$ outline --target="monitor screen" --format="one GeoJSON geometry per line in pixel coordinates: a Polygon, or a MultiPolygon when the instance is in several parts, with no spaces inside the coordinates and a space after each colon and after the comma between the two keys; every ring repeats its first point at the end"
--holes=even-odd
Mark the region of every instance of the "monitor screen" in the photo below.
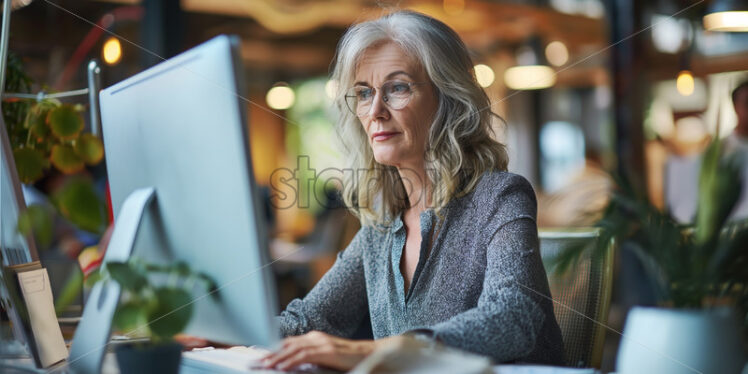
{"type": "Polygon", "coordinates": [[[5,123],[0,118],[0,123],[2,127],[0,161],[0,246],[2,254],[2,264],[6,266],[26,263],[38,260],[36,249],[33,240],[20,234],[18,230],[18,215],[26,207],[15,166],[12,149],[7,134],[5,123]]]}
{"type": "Polygon", "coordinates": [[[253,344],[269,346],[277,342],[280,336],[274,317],[277,313],[277,304],[267,251],[267,233],[251,165],[246,110],[248,103],[241,92],[242,82],[237,38],[220,36],[102,91],[100,95],[104,144],[113,209],[116,218],[127,196],[137,189],[153,186],[156,195],[141,223],[132,255],[149,262],[185,261],[194,270],[208,274],[219,287],[219,298],[207,296],[203,288],[193,293],[194,315],[185,333],[228,344],[253,344]]]}

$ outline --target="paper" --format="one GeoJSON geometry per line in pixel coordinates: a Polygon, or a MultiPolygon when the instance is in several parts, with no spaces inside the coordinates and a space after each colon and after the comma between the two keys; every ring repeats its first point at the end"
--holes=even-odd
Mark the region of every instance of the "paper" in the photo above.
{"type": "Polygon", "coordinates": [[[34,337],[42,366],[46,368],[68,357],[68,352],[55,313],[49,279],[46,269],[38,269],[30,271],[22,272],[17,274],[19,283],[28,312],[34,337]]]}
{"type": "Polygon", "coordinates": [[[27,271],[41,269],[41,265],[39,261],[9,266],[3,266],[0,275],[0,296],[2,305],[7,313],[13,327],[13,335],[21,344],[25,344],[32,356],[37,367],[41,367],[41,363],[39,359],[38,350],[34,338],[27,309],[18,280],[17,273],[27,271]]]}

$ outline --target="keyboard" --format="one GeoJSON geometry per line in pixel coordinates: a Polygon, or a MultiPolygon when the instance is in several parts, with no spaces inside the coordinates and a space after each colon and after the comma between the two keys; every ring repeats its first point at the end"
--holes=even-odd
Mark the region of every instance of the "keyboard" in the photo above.
{"type": "Polygon", "coordinates": [[[231,374],[264,374],[291,373],[318,374],[337,373],[339,372],[321,368],[314,365],[306,364],[290,371],[282,371],[263,368],[259,360],[271,351],[256,347],[243,347],[239,346],[226,349],[202,348],[196,349],[191,351],[183,352],[180,374],[197,374],[221,372],[231,374]]]}

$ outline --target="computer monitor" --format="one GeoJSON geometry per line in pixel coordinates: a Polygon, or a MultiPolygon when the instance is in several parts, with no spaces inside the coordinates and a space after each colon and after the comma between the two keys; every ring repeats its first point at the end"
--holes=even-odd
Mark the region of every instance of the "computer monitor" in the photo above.
{"type": "Polygon", "coordinates": [[[0,250],[2,257],[2,265],[8,266],[22,264],[39,260],[33,238],[22,235],[18,230],[18,220],[20,212],[25,210],[26,206],[13,157],[13,153],[4,121],[0,118],[0,203],[0,250]]]}
{"type": "MultiPolygon", "coordinates": [[[[132,255],[149,262],[185,261],[193,270],[209,275],[219,287],[219,299],[207,296],[204,289],[194,294],[194,313],[185,333],[223,343],[271,346],[279,340],[280,334],[274,317],[278,312],[267,247],[267,234],[252,169],[246,115],[247,102],[242,93],[242,66],[238,54],[239,43],[236,37],[220,36],[101,91],[100,95],[102,127],[111,197],[115,218],[115,230],[107,252],[121,250],[113,247],[117,241],[125,243],[119,227],[139,221],[128,210],[126,201],[131,196],[147,207],[138,228],[129,230],[137,233],[132,255]],[[148,198],[136,195],[151,187],[156,195],[150,204],[145,203],[148,198]]],[[[79,327],[91,330],[87,308],[97,308],[88,301],[79,327]]],[[[76,334],[72,349],[76,350],[76,340],[85,341],[76,334]]],[[[77,353],[71,351],[71,360],[78,360],[77,353]]]]}

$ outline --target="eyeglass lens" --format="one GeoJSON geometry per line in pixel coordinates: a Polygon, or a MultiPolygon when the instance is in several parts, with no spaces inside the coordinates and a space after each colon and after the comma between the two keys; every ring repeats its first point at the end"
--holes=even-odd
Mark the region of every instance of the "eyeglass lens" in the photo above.
{"type": "MultiPolygon", "coordinates": [[[[386,105],[395,110],[402,109],[409,101],[412,95],[411,85],[407,82],[397,81],[387,81],[380,88],[382,99],[386,105]]],[[[361,86],[357,86],[350,89],[346,96],[346,100],[350,110],[359,116],[365,116],[369,113],[376,97],[376,89],[371,87],[361,86]]]]}

